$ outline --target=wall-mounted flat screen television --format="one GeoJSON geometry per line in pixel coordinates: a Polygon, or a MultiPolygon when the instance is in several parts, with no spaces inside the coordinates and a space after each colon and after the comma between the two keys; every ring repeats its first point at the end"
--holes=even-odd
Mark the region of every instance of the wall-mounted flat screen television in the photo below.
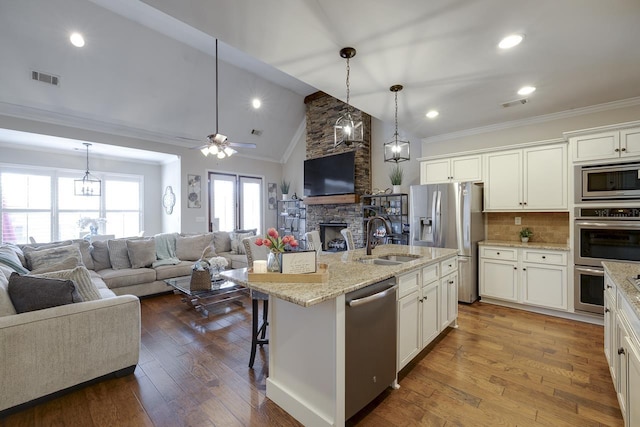
{"type": "Polygon", "coordinates": [[[349,194],[355,193],[355,152],[352,151],[313,159],[305,160],[304,165],[304,196],[308,197],[334,195],[349,194]]]}

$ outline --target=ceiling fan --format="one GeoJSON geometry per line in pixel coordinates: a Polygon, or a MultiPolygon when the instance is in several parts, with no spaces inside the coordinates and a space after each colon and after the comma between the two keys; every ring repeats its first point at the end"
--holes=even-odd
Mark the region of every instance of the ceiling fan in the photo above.
{"type": "Polygon", "coordinates": [[[218,49],[218,40],[216,37],[215,44],[215,53],[216,75],[215,84],[216,82],[216,130],[214,134],[211,134],[206,137],[207,143],[195,149],[200,149],[204,156],[208,156],[209,154],[214,155],[221,159],[228,157],[238,152],[232,147],[245,148],[256,148],[256,144],[250,143],[230,142],[227,137],[228,136],[219,133],[218,120],[218,49]]]}

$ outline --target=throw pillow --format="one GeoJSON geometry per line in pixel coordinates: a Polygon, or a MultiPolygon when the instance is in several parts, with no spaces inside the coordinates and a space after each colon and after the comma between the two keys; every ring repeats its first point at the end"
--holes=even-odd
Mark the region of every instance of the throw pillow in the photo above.
{"type": "Polygon", "coordinates": [[[244,238],[255,236],[255,231],[250,231],[248,232],[233,232],[231,236],[231,251],[236,254],[246,254],[245,248],[242,242],[244,238]]]}
{"type": "Polygon", "coordinates": [[[89,241],[82,239],[74,239],[71,243],[78,243],[79,247],[82,257],[82,262],[87,269],[93,270],[95,266],[94,265],[93,260],[91,256],[91,244],[89,241]]]}
{"type": "Polygon", "coordinates": [[[213,233],[213,244],[217,253],[223,253],[231,251],[231,242],[230,233],[225,231],[217,231],[213,233]]]}
{"type": "Polygon", "coordinates": [[[12,315],[16,314],[16,312],[8,293],[8,278],[5,276],[4,271],[0,273],[0,317],[12,315]]]}
{"type": "Polygon", "coordinates": [[[48,264],[38,269],[32,270],[29,274],[40,274],[54,271],[67,270],[72,269],[82,264],[78,257],[73,256],[65,259],[59,262],[48,264]]]}
{"type": "Polygon", "coordinates": [[[142,268],[151,266],[156,259],[156,248],[154,238],[142,240],[126,240],[128,256],[132,268],[142,268]]]}
{"type": "Polygon", "coordinates": [[[78,244],[69,244],[71,245],[53,247],[44,249],[39,249],[29,250],[24,253],[30,270],[39,270],[48,269],[49,266],[53,264],[58,264],[69,258],[75,257],[80,263],[75,265],[81,265],[82,254],[81,256],[78,244]]]}
{"type": "Polygon", "coordinates": [[[176,254],[179,259],[185,261],[194,261],[200,259],[204,251],[212,242],[213,235],[208,233],[194,236],[178,236],[176,239],[176,254]]]}
{"type": "Polygon", "coordinates": [[[21,276],[17,273],[12,273],[9,280],[8,287],[8,292],[13,305],[17,313],[21,313],[74,303],[82,301],[72,281],[28,276],[21,276]]]}
{"type": "Polygon", "coordinates": [[[108,246],[110,262],[113,269],[122,269],[131,268],[131,264],[128,255],[126,239],[114,239],[106,241],[108,246]]]}
{"type": "Polygon", "coordinates": [[[82,266],[79,266],[71,269],[49,272],[32,277],[41,277],[55,279],[71,280],[74,284],[79,294],[83,301],[99,300],[101,297],[100,293],[97,287],[93,282],[91,278],[91,274],[87,268],[82,266]]]}
{"type": "Polygon", "coordinates": [[[0,248],[0,264],[1,264],[9,268],[13,271],[23,274],[27,274],[28,270],[23,266],[19,258],[17,253],[11,246],[7,245],[2,245],[0,248]]]}
{"type": "Polygon", "coordinates": [[[94,271],[99,271],[107,269],[111,269],[111,265],[108,248],[107,241],[93,241],[91,247],[91,256],[93,260],[94,266],[94,271]]]}

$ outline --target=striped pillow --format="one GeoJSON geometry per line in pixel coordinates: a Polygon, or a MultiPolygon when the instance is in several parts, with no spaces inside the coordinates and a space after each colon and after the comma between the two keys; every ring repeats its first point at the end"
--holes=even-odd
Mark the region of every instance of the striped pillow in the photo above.
{"type": "Polygon", "coordinates": [[[7,245],[2,245],[0,248],[0,264],[4,265],[8,267],[13,271],[17,272],[21,274],[27,274],[28,270],[23,266],[15,250],[11,246],[7,245]]]}
{"type": "Polygon", "coordinates": [[[109,251],[109,257],[111,265],[113,269],[124,269],[131,268],[131,264],[129,259],[127,246],[126,239],[111,239],[113,240],[108,240],[107,244],[109,251]]]}
{"type": "Polygon", "coordinates": [[[98,300],[102,298],[96,285],[92,282],[90,272],[86,267],[80,266],[69,270],[65,270],[49,272],[33,276],[35,277],[54,278],[56,279],[71,280],[74,284],[83,301],[98,300]]]}

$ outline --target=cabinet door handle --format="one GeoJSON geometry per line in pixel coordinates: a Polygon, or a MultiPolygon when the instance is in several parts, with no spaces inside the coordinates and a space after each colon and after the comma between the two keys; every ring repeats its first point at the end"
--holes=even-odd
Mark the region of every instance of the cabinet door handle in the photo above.
{"type": "Polygon", "coordinates": [[[605,308],[604,312],[605,310],[605,313],[609,313],[610,311],[610,309],[609,308],[605,308]]]}
{"type": "Polygon", "coordinates": [[[622,347],[620,347],[617,352],[618,352],[618,355],[621,355],[625,354],[625,349],[622,347]]]}
{"type": "Polygon", "coordinates": [[[500,252],[495,253],[498,255],[500,255],[500,252]]]}
{"type": "Polygon", "coordinates": [[[523,271],[526,271],[526,268],[523,268],[523,271]]]}
{"type": "Polygon", "coordinates": [[[525,205],[527,205],[527,202],[522,203],[525,205]]]}
{"type": "Polygon", "coordinates": [[[423,302],[424,301],[428,300],[428,296],[426,296],[423,298],[423,302]]]}
{"type": "Polygon", "coordinates": [[[517,270],[517,267],[514,266],[514,270],[517,270]]]}
{"type": "Polygon", "coordinates": [[[542,259],[546,259],[546,255],[545,257],[543,254],[542,259]]]}
{"type": "Polygon", "coordinates": [[[626,150],[627,149],[623,147],[623,149],[622,147],[620,151],[625,152],[626,150]]]}
{"type": "Polygon", "coordinates": [[[608,284],[606,285],[607,289],[611,289],[612,287],[612,286],[608,284]]]}
{"type": "Polygon", "coordinates": [[[617,148],[613,151],[617,152],[621,151],[617,148]]]}
{"type": "Polygon", "coordinates": [[[523,205],[523,203],[521,202],[519,202],[519,205],[523,205]]]}

